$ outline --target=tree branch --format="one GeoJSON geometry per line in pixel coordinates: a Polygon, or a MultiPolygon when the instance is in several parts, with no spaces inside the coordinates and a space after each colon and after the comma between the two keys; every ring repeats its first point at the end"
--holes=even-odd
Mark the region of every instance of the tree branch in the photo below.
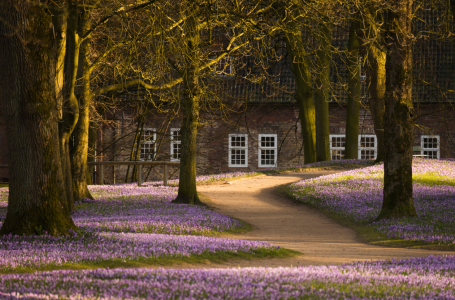
{"type": "Polygon", "coordinates": [[[129,8],[125,9],[125,6],[121,7],[118,9],[113,13],[103,18],[89,30],[81,37],[81,42],[90,36],[90,34],[100,26],[106,23],[114,16],[118,16],[122,14],[134,11],[148,6],[155,3],[157,1],[155,0],[150,0],[135,6],[133,6],[129,8]]]}

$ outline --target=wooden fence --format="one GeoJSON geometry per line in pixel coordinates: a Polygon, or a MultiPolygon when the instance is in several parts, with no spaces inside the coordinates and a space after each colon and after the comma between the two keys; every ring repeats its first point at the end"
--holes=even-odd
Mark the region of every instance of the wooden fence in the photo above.
{"type": "Polygon", "coordinates": [[[167,187],[167,179],[168,173],[167,166],[172,166],[179,167],[181,162],[159,161],[104,161],[100,162],[88,162],[87,165],[92,166],[92,165],[99,166],[99,174],[100,180],[99,184],[102,185],[104,184],[104,165],[136,165],[138,168],[137,174],[138,186],[142,186],[142,165],[156,166],[157,165],[163,165],[163,185],[167,187]]]}

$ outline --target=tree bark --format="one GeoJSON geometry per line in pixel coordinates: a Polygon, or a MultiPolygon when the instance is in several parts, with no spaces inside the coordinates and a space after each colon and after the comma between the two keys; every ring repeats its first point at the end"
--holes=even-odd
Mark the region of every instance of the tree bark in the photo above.
{"type": "MultiPolygon", "coordinates": [[[[90,38],[86,38],[82,43],[77,38],[77,42],[80,43],[77,55],[78,63],[79,75],[82,85],[78,99],[79,116],[72,135],[73,143],[71,150],[71,170],[73,182],[73,200],[79,200],[85,198],[94,199],[87,187],[87,163],[90,125],[90,105],[92,98],[92,94],[90,88],[90,38]]],[[[80,12],[78,12],[79,18],[76,36],[81,36],[90,29],[90,10],[85,8],[80,12]]]]}
{"type": "Polygon", "coordinates": [[[296,83],[296,87],[295,98],[298,105],[304,150],[304,164],[316,162],[316,129],[315,100],[314,102],[312,83],[308,59],[301,36],[301,29],[293,20],[289,24],[289,29],[286,38],[287,50],[290,56],[291,69],[293,73],[296,83]]]}
{"type": "Polygon", "coordinates": [[[373,121],[374,129],[377,140],[377,154],[375,164],[384,161],[384,123],[385,103],[386,79],[386,44],[384,38],[384,29],[382,24],[384,23],[383,10],[377,6],[372,4],[367,7],[367,17],[363,20],[364,26],[362,40],[362,49],[365,54],[365,63],[366,81],[369,95],[368,96],[369,106],[373,121]]]}
{"type": "MultiPolygon", "coordinates": [[[[57,44],[52,25],[52,18],[44,6],[36,5],[21,1],[5,0],[0,3],[0,98],[7,126],[10,179],[7,215],[0,234],[31,234],[45,231],[52,235],[68,234],[69,229],[76,229],[68,211],[65,207],[67,200],[62,171],[58,128],[59,110],[56,92],[57,44]]],[[[55,1],[61,7],[65,4],[61,1],[55,1]]]]}
{"type": "MultiPolygon", "coordinates": [[[[178,196],[172,203],[197,204],[201,203],[196,191],[196,150],[197,130],[199,123],[199,103],[201,95],[201,90],[199,80],[200,48],[200,34],[194,15],[190,15],[185,21],[184,25],[186,52],[184,56],[185,69],[183,77],[183,93],[181,101],[182,112],[183,114],[182,126],[180,130],[181,136],[180,172],[178,196]]],[[[187,8],[191,13],[190,8],[192,5],[188,3],[187,8]]]]}
{"type": "Polygon", "coordinates": [[[386,70],[385,66],[386,62],[386,53],[379,48],[374,46],[368,48],[367,56],[365,64],[366,78],[369,96],[369,106],[373,121],[374,129],[377,139],[377,156],[375,162],[378,163],[384,161],[384,120],[385,106],[386,74],[386,70]]]}
{"type": "Polygon", "coordinates": [[[413,127],[415,118],[412,97],[412,35],[411,31],[412,9],[412,0],[391,0],[388,4],[386,27],[387,56],[386,61],[386,79],[385,112],[384,118],[385,128],[384,186],[384,197],[382,209],[377,219],[417,216],[412,196],[412,148],[414,136],[413,127]]]}
{"type": "Polygon", "coordinates": [[[345,159],[357,159],[358,157],[359,144],[358,140],[359,130],[359,114],[361,95],[361,89],[359,63],[359,56],[360,42],[357,34],[360,27],[360,23],[356,18],[359,16],[354,16],[354,18],[351,22],[349,33],[347,65],[348,73],[348,101],[347,105],[346,128],[345,159]]]}
{"type": "MultiPolygon", "coordinates": [[[[87,163],[91,162],[95,162],[95,155],[96,155],[95,151],[97,139],[96,123],[92,121],[91,121],[89,125],[89,141],[88,148],[87,163]]],[[[92,166],[87,166],[86,179],[87,185],[93,184],[93,171],[94,167],[92,166]]]]}
{"type": "Polygon", "coordinates": [[[317,70],[315,82],[315,97],[316,119],[316,141],[317,161],[324,161],[331,160],[329,137],[329,104],[330,78],[331,51],[332,31],[332,24],[327,18],[323,18],[322,22],[319,25],[319,29],[321,36],[319,48],[316,55],[319,70],[317,70]]]}

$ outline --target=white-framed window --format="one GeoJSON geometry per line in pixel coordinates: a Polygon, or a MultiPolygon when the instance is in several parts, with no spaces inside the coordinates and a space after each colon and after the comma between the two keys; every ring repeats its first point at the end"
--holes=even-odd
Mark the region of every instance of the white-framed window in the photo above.
{"type": "Polygon", "coordinates": [[[377,155],[377,140],[376,135],[359,135],[358,139],[359,143],[358,149],[358,158],[361,159],[376,159],[377,155]]]}
{"type": "Polygon", "coordinates": [[[277,157],[277,134],[258,134],[258,167],[276,167],[277,157]]]}
{"type": "Polygon", "coordinates": [[[170,160],[173,161],[180,161],[181,140],[180,129],[181,128],[171,128],[170,135],[170,153],[171,157],[170,160]]]}
{"type": "MultiPolygon", "coordinates": [[[[225,56],[220,59],[214,64],[210,67],[211,71],[217,74],[217,75],[226,76],[230,76],[235,74],[235,71],[233,65],[233,60],[230,56],[225,56]]],[[[216,55],[209,58],[213,60],[217,59],[216,55]]]]}
{"type": "Polygon", "coordinates": [[[333,134],[335,135],[329,135],[330,146],[331,160],[339,160],[344,159],[345,153],[345,135],[337,134],[333,134]]]}
{"type": "Polygon", "coordinates": [[[427,158],[434,159],[439,159],[440,157],[440,139],[439,135],[422,135],[421,138],[421,155],[425,155],[427,158]]]}
{"type": "Polygon", "coordinates": [[[142,132],[141,141],[140,153],[139,158],[142,161],[146,161],[153,160],[156,154],[156,132],[155,128],[144,128],[142,132]]]}
{"type": "Polygon", "coordinates": [[[248,167],[248,138],[247,134],[229,134],[229,167],[248,167]]]}

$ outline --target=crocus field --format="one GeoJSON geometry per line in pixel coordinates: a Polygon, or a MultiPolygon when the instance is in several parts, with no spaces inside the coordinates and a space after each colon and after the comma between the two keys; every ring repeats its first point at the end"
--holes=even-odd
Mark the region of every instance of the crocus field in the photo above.
{"type": "Polygon", "coordinates": [[[383,188],[383,164],[376,165],[341,173],[301,181],[291,186],[291,194],[295,199],[338,215],[350,221],[368,223],[388,238],[416,241],[429,243],[449,245],[455,245],[455,160],[441,160],[413,159],[413,199],[419,217],[372,222],[378,215],[382,206],[383,188]]]}
{"type": "MultiPolygon", "coordinates": [[[[455,255],[434,256],[387,261],[358,262],[342,265],[281,268],[181,269],[119,268],[111,269],[103,267],[95,269],[18,272],[23,270],[30,271],[74,264],[87,264],[106,261],[140,261],[145,259],[165,257],[172,258],[209,255],[215,253],[255,253],[281,251],[275,246],[260,242],[214,237],[217,233],[241,227],[241,222],[203,207],[169,203],[176,197],[177,188],[160,186],[155,181],[140,187],[133,184],[89,186],[95,200],[85,199],[77,203],[73,218],[80,230],[65,237],[53,237],[46,234],[25,237],[7,236],[0,238],[0,273],[7,273],[0,276],[0,299],[305,299],[455,299],[455,255]]],[[[397,239],[415,240],[431,243],[453,244],[455,240],[455,181],[455,161],[416,159],[414,163],[414,198],[419,217],[390,221],[372,222],[380,211],[382,192],[382,165],[369,166],[371,161],[341,161],[335,165],[363,165],[368,167],[337,174],[302,181],[291,186],[291,194],[298,200],[337,214],[347,219],[376,228],[380,234],[397,239]]],[[[4,218],[6,211],[7,188],[0,188],[0,219],[4,218]]],[[[205,178],[203,182],[243,177],[239,175],[221,174],[218,179],[205,178]]],[[[320,166],[334,166],[328,162],[320,166]]]]}
{"type": "MultiPolygon", "coordinates": [[[[141,188],[133,183],[129,184],[94,186],[89,187],[95,200],[86,199],[76,203],[76,210],[72,216],[80,231],[65,237],[53,237],[46,234],[35,236],[5,236],[0,239],[0,272],[10,272],[16,270],[23,270],[53,268],[64,265],[108,261],[139,261],[144,259],[185,257],[224,253],[272,253],[281,250],[267,243],[234,239],[219,238],[201,235],[212,235],[244,226],[240,221],[200,206],[170,203],[177,195],[177,187],[157,186],[153,183],[146,183],[141,188]]],[[[7,197],[8,193],[7,188],[0,188],[0,219],[6,217],[7,197]]]]}
{"type": "Polygon", "coordinates": [[[284,268],[242,268],[220,269],[109,269],[84,270],[80,271],[64,270],[26,274],[4,275],[0,277],[0,297],[14,299],[26,298],[39,299],[136,299],[140,298],[153,299],[379,299],[455,299],[455,256],[432,256],[424,258],[416,258],[393,261],[360,262],[339,266],[319,266],[284,268]]]}

